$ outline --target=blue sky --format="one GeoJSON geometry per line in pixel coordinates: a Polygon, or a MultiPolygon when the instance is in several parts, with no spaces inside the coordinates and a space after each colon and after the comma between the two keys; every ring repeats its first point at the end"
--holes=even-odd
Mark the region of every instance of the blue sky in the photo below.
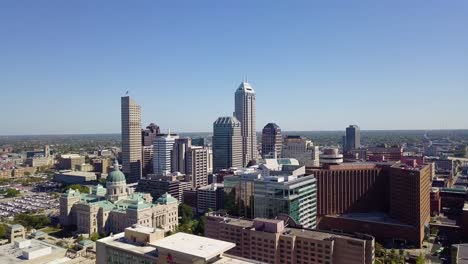
{"type": "Polygon", "coordinates": [[[2,109],[1,134],[107,133],[120,131],[120,98],[127,90],[142,105],[143,125],[153,121],[166,130],[185,132],[211,131],[213,122],[219,115],[232,115],[235,90],[245,75],[257,93],[257,126],[259,130],[268,122],[275,122],[285,130],[341,130],[354,122],[364,129],[431,129],[468,128],[467,108],[468,92],[468,1],[441,1],[240,1],[80,1],[2,0],[0,4],[0,98],[2,109]]]}

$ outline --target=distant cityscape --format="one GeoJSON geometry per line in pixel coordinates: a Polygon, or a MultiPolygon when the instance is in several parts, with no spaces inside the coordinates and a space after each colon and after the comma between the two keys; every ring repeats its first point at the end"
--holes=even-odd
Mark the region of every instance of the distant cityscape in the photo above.
{"type": "Polygon", "coordinates": [[[468,251],[468,195],[468,130],[412,131],[366,131],[354,124],[333,132],[285,132],[274,122],[266,123],[260,133],[256,131],[256,91],[244,80],[234,92],[235,109],[232,116],[213,117],[212,133],[180,133],[158,127],[157,122],[142,126],[140,105],[130,96],[121,97],[121,135],[0,136],[0,195],[0,216],[2,220],[0,227],[0,263],[311,263],[420,263],[427,261],[446,263],[463,257],[468,251]]]}

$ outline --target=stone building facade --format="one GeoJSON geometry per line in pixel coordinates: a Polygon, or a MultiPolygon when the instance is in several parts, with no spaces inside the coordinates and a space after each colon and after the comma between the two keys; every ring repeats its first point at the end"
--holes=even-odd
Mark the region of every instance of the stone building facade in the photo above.
{"type": "Polygon", "coordinates": [[[158,227],[170,232],[175,229],[178,223],[178,201],[168,193],[164,194],[154,202],[150,194],[134,192],[133,188],[127,187],[126,183],[125,176],[118,168],[118,164],[114,164],[116,170],[110,173],[107,179],[106,189],[100,185],[93,187],[90,193],[83,193],[70,189],[61,196],[60,201],[60,223],[65,226],[76,225],[78,232],[87,234],[98,233],[116,233],[123,232],[126,228],[135,224],[150,227],[158,227]]]}

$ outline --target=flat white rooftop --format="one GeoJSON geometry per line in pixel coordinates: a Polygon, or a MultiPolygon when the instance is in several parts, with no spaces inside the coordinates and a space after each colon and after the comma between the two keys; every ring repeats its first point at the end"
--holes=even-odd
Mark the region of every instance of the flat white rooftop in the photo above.
{"type": "Polygon", "coordinates": [[[211,259],[235,247],[234,243],[227,242],[209,238],[183,233],[180,232],[160,240],[158,240],[150,244],[162,250],[163,249],[170,251],[177,252],[200,258],[207,260],[211,259]]]}

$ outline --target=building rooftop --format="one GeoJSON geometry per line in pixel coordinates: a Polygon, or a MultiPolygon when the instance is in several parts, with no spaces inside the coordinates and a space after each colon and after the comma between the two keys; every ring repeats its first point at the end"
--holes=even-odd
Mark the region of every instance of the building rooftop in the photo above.
{"type": "Polygon", "coordinates": [[[25,246],[19,247],[14,243],[10,243],[5,245],[0,246],[0,263],[5,264],[27,263],[42,264],[47,263],[54,260],[65,256],[66,250],[62,248],[47,243],[36,239],[32,239],[30,240],[17,240],[21,243],[28,242],[25,246]],[[47,254],[47,255],[34,258],[33,262],[29,260],[23,258],[23,252],[30,252],[47,247],[51,248],[51,253],[47,254]]]}
{"type": "Polygon", "coordinates": [[[151,245],[156,247],[160,250],[164,250],[177,252],[189,255],[195,257],[203,259],[206,261],[211,259],[235,247],[235,244],[233,243],[223,241],[179,232],[175,234],[151,243],[151,245]]]}

